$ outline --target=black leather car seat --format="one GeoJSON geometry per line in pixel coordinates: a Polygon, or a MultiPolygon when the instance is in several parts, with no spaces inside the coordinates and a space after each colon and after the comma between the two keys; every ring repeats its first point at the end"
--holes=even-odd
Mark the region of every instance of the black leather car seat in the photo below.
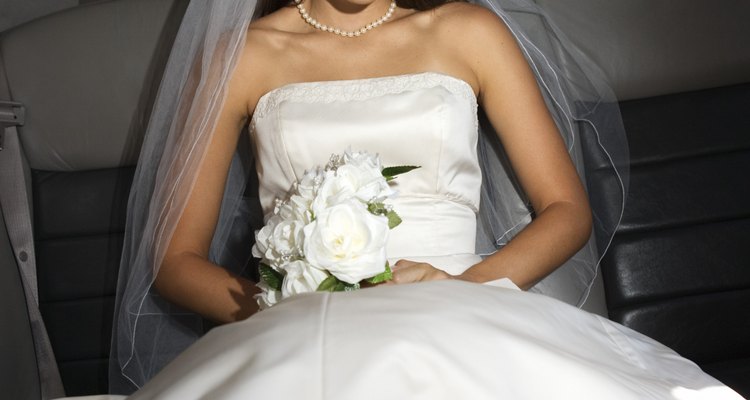
{"type": "Polygon", "coordinates": [[[689,2],[654,1],[540,0],[557,18],[565,32],[601,65],[615,88],[629,140],[632,166],[630,190],[622,223],[602,266],[609,318],[656,339],[699,364],[704,370],[750,398],[750,178],[750,31],[750,3],[741,1],[689,2]]]}
{"type": "MultiPolygon", "coordinates": [[[[99,2],[66,10],[11,29],[0,36],[0,52],[11,97],[26,107],[26,122],[20,129],[19,137],[30,171],[30,192],[33,198],[33,229],[36,253],[40,309],[48,331],[67,395],[107,393],[107,369],[115,288],[118,272],[128,193],[144,130],[167,56],[187,2],[168,0],[121,0],[99,2]]],[[[36,374],[28,372],[28,344],[14,336],[31,338],[23,325],[23,316],[12,317],[19,329],[0,333],[3,396],[9,391],[18,399],[39,397],[23,388],[33,387],[36,374]],[[6,361],[6,354],[25,352],[6,361]],[[24,359],[19,368],[12,365],[24,359]],[[19,347],[6,350],[17,342],[19,347]]],[[[18,293],[18,273],[8,248],[1,248],[4,286],[16,287],[16,292],[3,290],[3,306],[16,314],[24,306],[18,293]]],[[[8,245],[0,236],[0,247],[8,245]]]]}

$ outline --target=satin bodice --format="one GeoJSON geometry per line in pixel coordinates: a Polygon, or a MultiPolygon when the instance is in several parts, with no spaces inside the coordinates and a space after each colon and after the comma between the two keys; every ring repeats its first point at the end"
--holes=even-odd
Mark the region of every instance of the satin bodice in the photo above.
{"type": "Polygon", "coordinates": [[[418,256],[441,256],[475,252],[476,218],[480,198],[481,172],[476,152],[477,138],[477,101],[471,86],[462,80],[441,73],[427,72],[415,74],[353,80],[294,83],[272,90],[259,99],[251,124],[259,182],[259,193],[262,207],[266,215],[272,210],[275,198],[282,198],[306,169],[326,164],[332,154],[344,152],[347,148],[379,154],[384,166],[417,165],[421,168],[398,177],[392,184],[399,194],[392,204],[403,220],[402,224],[390,231],[387,252],[389,258],[402,258],[418,256]]]}

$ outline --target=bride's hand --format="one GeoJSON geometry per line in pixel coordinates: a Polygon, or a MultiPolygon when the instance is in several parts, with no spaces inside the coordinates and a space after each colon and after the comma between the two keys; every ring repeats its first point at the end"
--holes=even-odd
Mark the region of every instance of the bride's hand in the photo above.
{"type": "Polygon", "coordinates": [[[423,263],[406,260],[399,260],[396,264],[392,266],[392,272],[393,276],[391,280],[386,283],[391,284],[401,284],[437,280],[456,279],[456,277],[434,267],[427,263],[423,263]]]}

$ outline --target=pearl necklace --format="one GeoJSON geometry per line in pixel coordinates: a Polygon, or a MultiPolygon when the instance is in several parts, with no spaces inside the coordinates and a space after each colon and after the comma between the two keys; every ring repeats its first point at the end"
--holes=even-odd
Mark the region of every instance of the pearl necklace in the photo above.
{"type": "Polygon", "coordinates": [[[358,37],[387,21],[390,19],[396,7],[396,1],[392,0],[388,9],[385,15],[361,28],[353,31],[347,31],[320,23],[316,19],[312,18],[302,4],[303,0],[295,0],[296,6],[301,16],[305,22],[319,30],[336,34],[345,37],[358,37]]]}

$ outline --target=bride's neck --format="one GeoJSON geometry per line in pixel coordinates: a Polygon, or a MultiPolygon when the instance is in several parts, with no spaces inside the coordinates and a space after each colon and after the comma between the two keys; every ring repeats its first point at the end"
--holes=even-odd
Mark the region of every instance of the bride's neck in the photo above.
{"type": "Polygon", "coordinates": [[[341,29],[346,30],[351,30],[358,29],[376,20],[385,14],[391,2],[390,0],[303,0],[303,4],[311,16],[321,23],[341,29]]]}

